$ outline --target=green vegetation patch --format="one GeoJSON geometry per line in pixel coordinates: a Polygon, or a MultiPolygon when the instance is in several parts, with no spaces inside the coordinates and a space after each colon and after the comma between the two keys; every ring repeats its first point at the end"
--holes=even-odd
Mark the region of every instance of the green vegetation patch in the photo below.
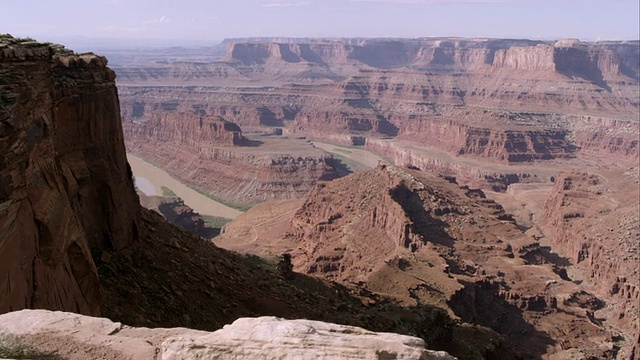
{"type": "Polygon", "coordinates": [[[244,212],[248,211],[252,207],[247,205],[239,205],[220,198],[216,196],[211,194],[206,190],[202,188],[195,185],[189,184],[185,184],[190,188],[203,195],[219,203],[234,209],[244,212]]]}
{"type": "Polygon", "coordinates": [[[176,193],[169,188],[164,186],[161,186],[162,194],[163,196],[168,197],[175,197],[177,196],[176,193]]]}
{"type": "Polygon", "coordinates": [[[351,154],[354,152],[341,148],[336,147],[332,150],[337,151],[347,154],[351,154]]]}
{"type": "Polygon", "coordinates": [[[232,219],[222,217],[206,215],[202,215],[202,217],[205,223],[205,226],[211,228],[221,228],[228,223],[232,221],[232,219]]]}
{"type": "Polygon", "coordinates": [[[358,162],[345,157],[339,154],[333,152],[329,152],[334,160],[334,167],[339,177],[343,177],[352,173],[366,170],[370,169],[367,166],[358,162]]]}
{"type": "Polygon", "coordinates": [[[0,41],[4,41],[5,43],[16,44],[28,42],[36,42],[38,41],[30,37],[18,38],[14,37],[10,34],[6,33],[2,33],[1,35],[0,33],[0,41]]]}
{"type": "Polygon", "coordinates": [[[59,357],[52,354],[42,352],[25,343],[20,337],[12,334],[0,333],[0,358],[13,359],[58,359],[59,357]]]}

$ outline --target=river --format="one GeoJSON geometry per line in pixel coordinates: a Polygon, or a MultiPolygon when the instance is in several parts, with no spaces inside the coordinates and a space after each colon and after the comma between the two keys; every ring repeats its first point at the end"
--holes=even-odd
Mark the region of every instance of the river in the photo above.
{"type": "Polygon", "coordinates": [[[178,196],[189,206],[202,215],[206,215],[215,216],[233,219],[243,213],[239,210],[229,207],[205,196],[192,189],[171,176],[163,170],[153,165],[134,155],[128,153],[127,157],[135,178],[138,189],[149,196],[158,195],[162,195],[162,191],[161,187],[165,187],[171,190],[178,196]]]}

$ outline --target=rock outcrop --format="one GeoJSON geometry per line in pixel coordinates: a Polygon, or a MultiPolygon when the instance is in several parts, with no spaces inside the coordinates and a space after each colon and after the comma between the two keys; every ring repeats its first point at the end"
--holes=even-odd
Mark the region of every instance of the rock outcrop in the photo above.
{"type": "Polygon", "coordinates": [[[640,200],[636,167],[623,174],[615,174],[608,179],[595,174],[572,172],[563,173],[558,176],[550,195],[545,204],[546,226],[555,249],[585,271],[589,276],[584,281],[595,285],[601,297],[610,303],[609,309],[603,312],[614,322],[627,331],[636,335],[640,333],[638,310],[640,299],[640,250],[637,243],[640,238],[640,220],[638,216],[640,209],[640,200]]]}
{"type": "Polygon", "coordinates": [[[456,359],[443,352],[424,350],[424,341],[418,338],[388,333],[374,333],[361,328],[306,320],[287,320],[271,317],[261,318],[242,318],[209,335],[185,337],[172,337],[163,342],[163,359],[214,358],[223,354],[228,359],[253,359],[257,358],[272,359],[375,359],[386,358],[397,359],[434,360],[438,359],[449,360],[456,359]]]}
{"type": "Polygon", "coordinates": [[[133,118],[133,120],[137,126],[127,126],[126,138],[137,138],[162,143],[170,143],[191,149],[196,152],[204,152],[211,151],[211,147],[218,145],[235,146],[243,145],[246,141],[242,136],[241,130],[238,126],[219,117],[213,117],[190,113],[175,113],[155,113],[148,119],[142,120],[133,118]]]}
{"type": "Polygon", "coordinates": [[[107,67],[105,58],[91,54],[75,54],[58,46],[22,41],[5,36],[0,39],[0,205],[0,272],[4,274],[0,280],[0,313],[32,307],[64,310],[96,315],[100,312],[101,296],[100,283],[92,255],[100,256],[103,251],[117,251],[130,245],[136,239],[139,207],[126,159],[114,72],[107,67]]]}
{"type": "MultiPolygon", "coordinates": [[[[487,198],[485,194],[423,172],[391,166],[380,166],[374,170],[359,172],[340,179],[320,183],[294,213],[273,214],[272,222],[255,212],[272,208],[268,205],[250,211],[227,226],[220,242],[224,244],[227,237],[234,240],[236,250],[241,248],[242,239],[230,233],[236,229],[243,229],[234,222],[255,219],[260,222],[253,225],[268,228],[290,219],[289,229],[283,232],[265,233],[261,239],[246,239],[245,251],[263,253],[289,251],[296,271],[315,274],[337,281],[364,284],[371,290],[398,298],[406,305],[431,304],[446,309],[466,322],[488,326],[507,338],[509,343],[516,344],[516,352],[524,357],[565,356],[569,348],[599,358],[613,358],[618,347],[628,348],[629,337],[614,338],[618,332],[602,325],[594,326],[591,310],[581,302],[570,301],[569,295],[579,293],[582,289],[568,277],[565,268],[570,264],[538,242],[533,236],[524,233],[498,203],[487,198]]],[[[588,294],[597,304],[599,296],[588,294]]],[[[609,326],[616,323],[609,318],[609,326]]]]}
{"type": "Polygon", "coordinates": [[[372,359],[389,358],[411,360],[455,360],[445,352],[425,350],[424,341],[418,338],[389,333],[378,333],[355,327],[307,320],[286,320],[274,317],[242,318],[213,333],[182,328],[164,329],[152,329],[131,327],[102,318],[95,318],[69,313],[40,310],[25,310],[0,316],[0,336],[4,340],[9,338],[14,343],[22,342],[34,352],[71,359],[106,357],[112,359],[161,359],[165,360],[184,359],[301,359],[372,359]]]}
{"type": "Polygon", "coordinates": [[[193,209],[184,203],[184,200],[176,196],[148,196],[144,194],[139,194],[140,200],[140,204],[147,209],[153,210],[161,214],[168,222],[194,234],[207,238],[214,236],[212,229],[206,227],[203,217],[193,209]]]}

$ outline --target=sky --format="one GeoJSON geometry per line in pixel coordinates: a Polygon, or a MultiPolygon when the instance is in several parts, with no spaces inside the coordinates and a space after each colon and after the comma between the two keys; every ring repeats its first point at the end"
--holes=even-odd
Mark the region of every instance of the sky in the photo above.
{"type": "Polygon", "coordinates": [[[138,44],[215,44],[226,38],[275,36],[282,37],[436,37],[440,36],[545,39],[577,38],[585,41],[603,40],[628,40],[640,38],[640,1],[636,0],[89,0],[0,0],[0,32],[22,37],[28,36],[43,41],[62,42],[70,40],[86,40],[107,45],[111,42],[138,44]]]}

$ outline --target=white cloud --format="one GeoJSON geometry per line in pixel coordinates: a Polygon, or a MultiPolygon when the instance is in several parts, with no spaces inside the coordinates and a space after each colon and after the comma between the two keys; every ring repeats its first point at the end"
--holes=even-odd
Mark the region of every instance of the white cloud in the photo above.
{"type": "Polygon", "coordinates": [[[168,18],[165,16],[161,16],[161,17],[143,22],[143,25],[151,25],[167,23],[169,22],[169,18],[168,18]]]}

